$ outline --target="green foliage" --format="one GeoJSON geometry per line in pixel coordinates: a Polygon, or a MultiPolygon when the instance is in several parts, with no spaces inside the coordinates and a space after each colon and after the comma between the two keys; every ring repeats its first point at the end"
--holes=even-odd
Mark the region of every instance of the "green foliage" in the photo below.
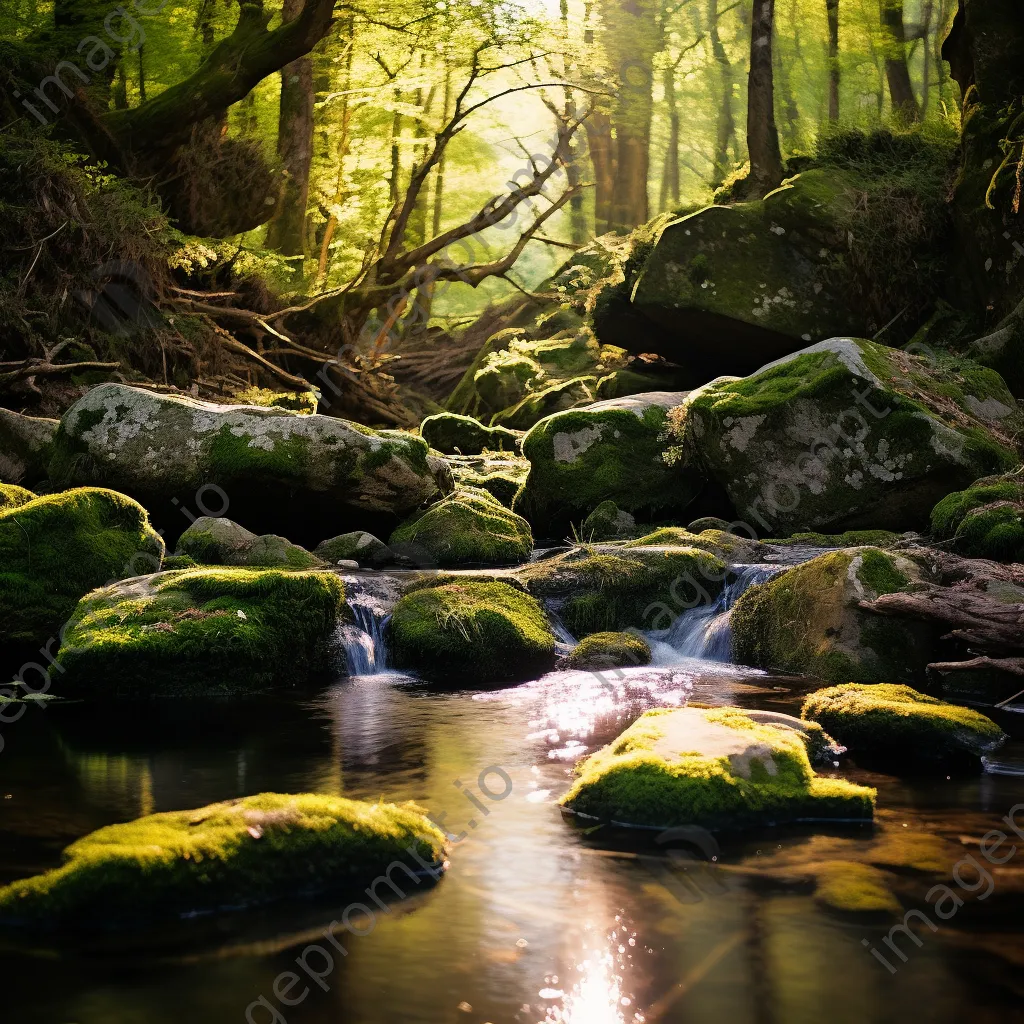
{"type": "Polygon", "coordinates": [[[432,681],[488,683],[518,681],[539,676],[554,666],[555,638],[542,608],[536,600],[506,583],[473,581],[418,589],[403,597],[394,608],[390,622],[390,639],[396,665],[414,670],[432,681]]]}
{"type": "Polygon", "coordinates": [[[647,712],[608,746],[588,758],[578,769],[579,777],[560,802],[575,811],[609,821],[650,826],[700,825],[709,828],[733,828],[806,819],[871,819],[876,791],[839,779],[819,778],[811,767],[805,743],[796,732],[754,722],[737,707],[701,711],[661,709],[647,712]],[[736,742],[746,741],[758,754],[737,759],[740,766],[734,765],[731,758],[694,750],[690,724],[697,715],[702,719],[701,733],[737,730],[736,742]]]}
{"type": "MultiPolygon", "coordinates": [[[[418,875],[422,870],[411,852],[432,866],[444,860],[445,836],[414,805],[372,804],[326,795],[264,793],[193,810],[160,813],[93,831],[65,849],[61,866],[45,873],[17,881],[0,890],[0,924],[34,930],[85,932],[119,928],[151,927],[153,923],[200,912],[247,907],[318,891],[368,885],[398,860],[418,875]]],[[[397,885],[416,885],[405,871],[394,874],[397,885]]]]}
{"type": "Polygon", "coordinates": [[[326,669],[330,663],[329,641],[344,607],[344,584],[338,576],[326,571],[255,570],[226,567],[190,569],[164,573],[93,592],[75,611],[58,654],[67,687],[81,692],[141,696],[165,694],[202,696],[250,692],[281,684],[293,685],[326,669]]]}
{"type": "Polygon", "coordinates": [[[492,565],[515,564],[527,560],[533,548],[533,539],[529,522],[502,505],[486,490],[464,489],[455,491],[401,525],[393,532],[389,542],[390,546],[415,558],[424,556],[442,566],[455,566],[467,563],[492,565]]]}
{"type": "Polygon", "coordinates": [[[642,636],[626,632],[602,632],[590,634],[578,643],[569,656],[566,663],[568,667],[579,670],[590,670],[597,671],[618,667],[630,667],[648,665],[651,660],[651,649],[642,636]]]}
{"type": "Polygon", "coordinates": [[[99,488],[78,488],[40,497],[0,511],[0,641],[43,643],[66,621],[83,595],[112,581],[160,569],[165,544],[150,525],[145,508],[123,494],[99,488]]]}
{"type": "Polygon", "coordinates": [[[1005,741],[1005,735],[993,721],[976,711],[941,701],[906,686],[882,683],[873,685],[848,683],[814,692],[805,699],[801,713],[804,719],[817,721],[825,730],[848,748],[854,757],[904,763],[917,767],[965,757],[977,758],[995,749],[1005,741]]]}

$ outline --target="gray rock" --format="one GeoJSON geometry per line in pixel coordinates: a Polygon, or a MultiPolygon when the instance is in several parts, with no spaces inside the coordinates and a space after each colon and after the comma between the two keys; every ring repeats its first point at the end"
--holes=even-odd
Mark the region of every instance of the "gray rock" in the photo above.
{"type": "Polygon", "coordinates": [[[348,562],[352,563],[351,567],[368,567],[375,568],[394,563],[394,554],[388,546],[374,535],[364,531],[355,531],[328,539],[320,543],[313,552],[316,556],[334,565],[342,565],[348,562]]]}
{"type": "Polygon", "coordinates": [[[275,535],[258,536],[228,518],[200,517],[179,537],[176,555],[186,555],[202,564],[242,566],[263,568],[278,567],[301,569],[314,568],[322,565],[321,559],[283,537],[275,535]]]}
{"type": "Polygon", "coordinates": [[[0,407],[0,482],[16,484],[35,483],[45,479],[52,441],[59,425],[58,420],[26,416],[0,407]]]}

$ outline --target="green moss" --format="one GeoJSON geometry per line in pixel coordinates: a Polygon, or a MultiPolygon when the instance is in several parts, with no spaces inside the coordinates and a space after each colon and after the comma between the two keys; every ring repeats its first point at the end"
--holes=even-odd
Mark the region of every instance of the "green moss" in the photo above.
{"type": "Polygon", "coordinates": [[[233,396],[236,401],[242,404],[263,407],[278,407],[304,414],[311,415],[317,413],[318,403],[317,395],[313,391],[295,392],[280,392],[269,389],[254,386],[239,392],[233,396]]]}
{"type": "Polygon", "coordinates": [[[858,579],[877,594],[882,595],[899,592],[905,589],[910,583],[909,577],[899,569],[891,557],[876,549],[868,549],[863,554],[857,572],[858,579]]]}
{"type": "Polygon", "coordinates": [[[699,825],[710,828],[735,828],[806,819],[871,819],[876,791],[841,780],[816,777],[803,740],[795,731],[754,722],[737,707],[713,710],[663,709],[647,712],[613,742],[587,759],[578,769],[578,778],[561,802],[570,809],[605,820],[657,827],[699,825]],[[741,734],[730,740],[729,729],[741,734]]]}
{"type": "Polygon", "coordinates": [[[815,900],[826,907],[844,913],[871,914],[897,914],[903,909],[891,890],[887,874],[874,866],[852,861],[835,860],[815,866],[816,883],[815,900]]]}
{"type": "Polygon", "coordinates": [[[20,507],[35,499],[37,495],[25,488],[16,485],[0,483],[0,512],[20,507]]]}
{"type": "MultiPolygon", "coordinates": [[[[209,466],[218,479],[229,481],[249,477],[253,475],[269,480],[289,481],[295,477],[301,467],[307,464],[309,456],[309,444],[307,439],[299,436],[275,439],[271,447],[267,448],[251,445],[248,437],[234,434],[229,425],[224,424],[209,447],[209,466]]],[[[80,425],[79,433],[84,433],[80,425]]]]}
{"type": "MultiPolygon", "coordinates": [[[[264,793],[193,810],[162,813],[99,829],[75,842],[64,851],[63,865],[44,874],[16,881],[0,890],[0,923],[34,929],[84,931],[151,925],[155,922],[198,912],[252,906],[287,897],[297,898],[316,891],[368,885],[397,860],[419,874],[426,865],[440,865],[446,848],[444,835],[414,805],[372,804],[325,795],[264,793]]],[[[400,886],[416,884],[402,871],[394,877],[400,886]]]]}
{"type": "Polygon", "coordinates": [[[956,551],[966,556],[1009,562],[1024,562],[1024,479],[1019,475],[979,480],[966,490],[950,494],[937,504],[931,513],[931,528],[937,539],[950,542],[956,551]]]}
{"type": "Polygon", "coordinates": [[[533,547],[532,533],[528,522],[502,505],[489,492],[464,488],[449,495],[400,526],[392,533],[389,544],[394,549],[412,554],[423,553],[431,560],[442,566],[453,566],[468,563],[495,564],[515,564],[528,559],[533,547]]]}
{"type": "Polygon", "coordinates": [[[899,534],[883,530],[854,530],[839,534],[805,533],[797,533],[788,538],[765,540],[765,544],[784,546],[798,546],[803,545],[824,548],[844,548],[864,546],[884,547],[896,543],[900,538],[899,534]]]}
{"type": "Polygon", "coordinates": [[[914,767],[966,757],[976,758],[997,748],[1006,739],[1001,729],[992,721],[978,712],[941,701],[906,686],[891,684],[868,685],[849,683],[813,692],[805,699],[801,714],[804,719],[816,721],[849,750],[854,757],[910,764],[914,767]]]}
{"type": "Polygon", "coordinates": [[[567,666],[578,670],[595,670],[648,665],[651,660],[651,649],[642,636],[625,632],[603,632],[591,634],[578,643],[567,659],[567,666]]]}
{"type": "Polygon", "coordinates": [[[592,403],[596,399],[598,379],[594,376],[579,376],[566,380],[558,381],[528,394],[514,405],[495,414],[491,419],[492,425],[521,430],[527,430],[544,418],[580,405],[592,403]]]}
{"type": "Polygon", "coordinates": [[[599,541],[619,539],[633,535],[636,527],[635,520],[630,514],[619,509],[614,502],[607,500],[598,505],[586,518],[583,522],[581,530],[582,537],[587,541],[599,541]]]}
{"type": "Polygon", "coordinates": [[[406,595],[396,605],[390,621],[390,637],[395,663],[436,681],[489,683],[523,680],[541,675],[553,666],[555,658],[555,639],[545,615],[537,601],[504,582],[468,582],[421,588],[406,595]]]}
{"type": "Polygon", "coordinates": [[[451,454],[458,452],[464,455],[479,454],[485,451],[518,451],[520,435],[502,427],[488,428],[474,418],[450,413],[442,413],[428,417],[421,423],[420,434],[430,447],[441,452],[451,454]]]}
{"type": "Polygon", "coordinates": [[[184,694],[211,695],[247,692],[283,683],[292,685],[326,669],[331,663],[330,641],[344,606],[344,584],[336,574],[324,571],[259,570],[225,567],[192,569],[157,574],[93,592],[79,604],[69,624],[57,659],[67,672],[62,678],[69,690],[126,695],[184,694]]]}
{"type": "Polygon", "coordinates": [[[666,622],[686,608],[715,601],[727,573],[724,563],[709,552],[691,548],[651,552],[632,551],[627,555],[590,553],[584,548],[525,566],[518,574],[534,595],[555,598],[559,603],[559,613],[567,628],[578,638],[594,632],[618,631],[630,627],[644,629],[665,628],[666,622]]]}
{"type": "Polygon", "coordinates": [[[56,633],[84,594],[111,581],[159,569],[165,551],[163,541],[151,527],[144,507],[118,492],[97,488],[77,488],[37,498],[19,506],[0,511],[0,641],[41,643],[56,633]]]}

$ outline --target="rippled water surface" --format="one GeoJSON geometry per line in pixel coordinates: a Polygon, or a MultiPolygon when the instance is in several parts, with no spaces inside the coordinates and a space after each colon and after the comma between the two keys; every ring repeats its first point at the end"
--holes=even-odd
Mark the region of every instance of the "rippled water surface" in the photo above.
{"type": "Polygon", "coordinates": [[[691,886],[673,886],[663,851],[646,834],[591,831],[560,816],[556,803],[579,756],[608,741],[647,707],[693,700],[794,712],[807,685],[704,662],[604,674],[557,673],[521,686],[491,691],[436,692],[397,674],[348,678],[314,693],[241,702],[49,706],[6,728],[0,765],[0,881],[55,865],[63,845],[100,825],[262,791],[315,791],[369,799],[416,800],[466,837],[453,848],[446,877],[359,925],[368,935],[340,934],[347,955],[294,1007],[275,997],[274,982],[341,912],[346,901],[333,897],[187,923],[185,943],[177,930],[62,950],[4,947],[3,1020],[21,1024],[221,1024],[249,1020],[347,1024],[452,1024],[688,1022],[902,1022],[923,1015],[936,1022],[1020,1020],[1024,947],[1018,922],[1024,886],[1002,881],[983,906],[971,901],[891,976],[861,943],[877,943],[892,921],[853,922],[819,908],[805,885],[758,884],[757,865],[782,856],[798,864],[827,855],[856,860],[874,838],[903,829],[977,840],[1024,796],[1020,751],[1012,745],[1000,754],[1001,772],[964,779],[900,780],[842,765],[843,774],[879,788],[879,815],[874,827],[791,828],[720,840],[722,871],[691,886]],[[504,784],[492,767],[508,774],[512,791],[502,800],[483,796],[481,782],[500,795],[504,784]]]}

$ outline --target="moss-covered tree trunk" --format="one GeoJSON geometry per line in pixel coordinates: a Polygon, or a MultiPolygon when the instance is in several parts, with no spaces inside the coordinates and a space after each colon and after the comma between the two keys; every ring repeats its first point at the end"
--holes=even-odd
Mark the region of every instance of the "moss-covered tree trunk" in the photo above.
{"type": "Polygon", "coordinates": [[[885,51],[885,67],[893,113],[897,118],[906,122],[920,121],[921,110],[914,92],[907,60],[903,0],[880,0],[881,21],[885,51]]]}
{"type": "MultiPolygon", "coordinates": [[[[309,55],[303,55],[282,68],[277,149],[282,165],[284,181],[276,214],[268,229],[267,246],[290,256],[302,255],[304,249],[305,225],[313,147],[314,115],[313,60],[309,55]]],[[[303,0],[285,0],[281,19],[286,23],[293,21],[301,12],[303,0]]]]}
{"type": "Polygon", "coordinates": [[[748,92],[747,142],[750,162],[750,174],[744,191],[746,195],[761,197],[781,184],[784,173],[774,108],[773,44],[775,0],[754,0],[751,40],[751,53],[748,92]]]}

